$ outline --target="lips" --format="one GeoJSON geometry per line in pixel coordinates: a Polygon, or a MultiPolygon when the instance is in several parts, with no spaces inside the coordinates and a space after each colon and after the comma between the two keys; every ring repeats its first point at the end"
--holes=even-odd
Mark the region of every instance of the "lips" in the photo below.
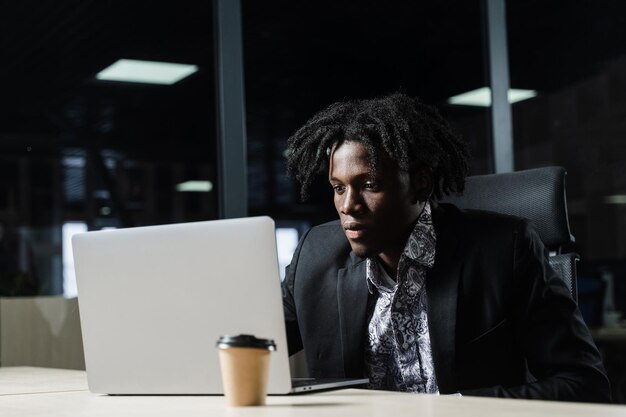
{"type": "Polygon", "coordinates": [[[365,235],[367,231],[366,227],[362,224],[357,222],[351,221],[347,221],[343,223],[343,227],[346,235],[348,239],[355,240],[361,238],[365,235]]]}

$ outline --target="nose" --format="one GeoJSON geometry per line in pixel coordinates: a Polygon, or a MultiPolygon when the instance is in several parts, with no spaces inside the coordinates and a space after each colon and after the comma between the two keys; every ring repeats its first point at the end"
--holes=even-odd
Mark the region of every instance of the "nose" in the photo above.
{"type": "Polygon", "coordinates": [[[342,214],[347,215],[354,215],[362,213],[364,209],[364,204],[362,200],[361,195],[352,188],[348,188],[342,196],[339,209],[342,214]]]}

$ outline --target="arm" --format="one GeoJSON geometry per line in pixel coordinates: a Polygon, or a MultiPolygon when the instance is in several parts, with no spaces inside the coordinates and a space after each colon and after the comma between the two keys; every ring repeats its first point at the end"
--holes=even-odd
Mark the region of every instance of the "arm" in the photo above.
{"type": "Polygon", "coordinates": [[[610,401],[609,385],[600,355],[582,318],[580,313],[565,284],[549,265],[546,251],[536,232],[526,222],[522,222],[516,233],[514,253],[514,270],[516,306],[514,313],[515,329],[515,338],[523,347],[529,370],[535,380],[522,385],[509,387],[497,386],[472,390],[462,391],[463,395],[469,395],[578,401],[610,401]]]}
{"type": "Polygon", "coordinates": [[[285,277],[282,283],[283,306],[288,346],[289,355],[292,355],[303,349],[303,344],[301,338],[297,317],[297,313],[294,296],[295,278],[299,258],[303,244],[309,232],[307,231],[300,241],[295,251],[290,264],[286,268],[285,277]]]}

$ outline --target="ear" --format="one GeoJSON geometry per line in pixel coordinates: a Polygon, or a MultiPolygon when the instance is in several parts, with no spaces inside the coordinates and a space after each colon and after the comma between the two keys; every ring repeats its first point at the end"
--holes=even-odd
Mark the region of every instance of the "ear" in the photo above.
{"type": "Polygon", "coordinates": [[[430,168],[425,167],[415,170],[411,175],[411,185],[413,192],[413,203],[424,202],[428,200],[432,194],[433,190],[433,179],[432,174],[430,168]]]}

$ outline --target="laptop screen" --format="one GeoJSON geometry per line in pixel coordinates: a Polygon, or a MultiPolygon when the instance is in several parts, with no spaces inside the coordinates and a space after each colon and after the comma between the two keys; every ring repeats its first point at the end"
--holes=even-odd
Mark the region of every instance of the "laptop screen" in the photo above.
{"type": "Polygon", "coordinates": [[[122,229],[77,234],[72,239],[86,364],[90,389],[94,392],[116,394],[221,394],[221,377],[215,343],[220,336],[228,334],[249,334],[276,340],[277,350],[271,354],[269,393],[287,393],[291,386],[283,315],[274,221],[268,217],[246,218],[122,229]]]}

